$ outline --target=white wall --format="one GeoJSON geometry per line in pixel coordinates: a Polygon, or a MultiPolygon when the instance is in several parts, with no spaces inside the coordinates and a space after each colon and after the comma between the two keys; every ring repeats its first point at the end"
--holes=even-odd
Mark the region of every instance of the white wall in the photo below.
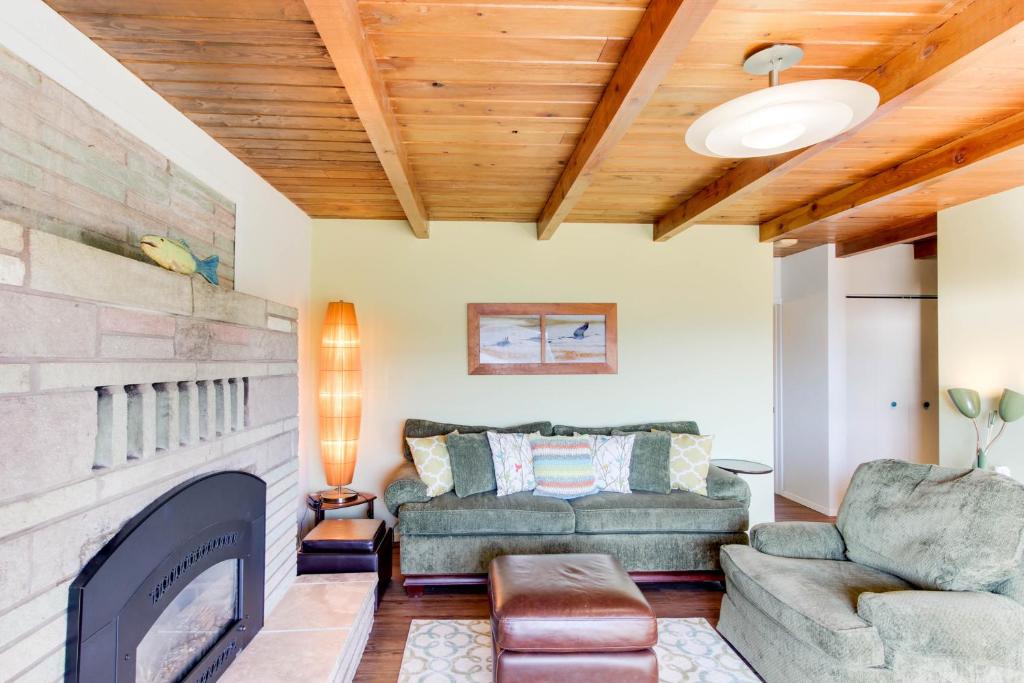
{"type": "MultiPolygon", "coordinates": [[[[939,289],[939,386],[943,393],[949,388],[962,386],[979,390],[987,401],[986,410],[995,405],[1004,386],[1024,392],[1024,191],[1023,187],[939,212],[939,289]]],[[[964,467],[972,465],[974,449],[974,431],[943,395],[940,416],[940,461],[943,465],[964,467]]],[[[990,465],[1007,465],[1017,479],[1024,479],[1024,423],[1010,424],[1001,442],[989,453],[990,465]]]]}
{"type": "Polygon", "coordinates": [[[795,501],[827,514],[831,512],[829,456],[830,441],[829,340],[829,270],[834,261],[831,246],[822,246],[778,260],[777,265],[780,272],[779,296],[781,305],[780,336],[781,414],[781,494],[795,501]]]}
{"type": "MultiPolygon", "coordinates": [[[[652,242],[650,225],[565,225],[551,242],[537,242],[533,224],[489,223],[433,223],[430,240],[415,240],[404,222],[315,220],[311,336],[318,339],[322,314],[329,299],[354,300],[361,327],[364,378],[364,413],[355,487],[380,493],[401,459],[401,425],[409,416],[493,425],[540,418],[570,424],[615,424],[651,419],[696,419],[705,433],[715,434],[715,455],[772,463],[772,247],[757,243],[756,227],[696,227],[664,245],[652,242]],[[617,302],[619,322],[619,373],[615,375],[546,376],[469,376],[467,371],[466,304],[472,302],[573,302],[617,302]]],[[[773,519],[771,476],[749,477],[753,492],[752,521],[773,519]]],[[[315,444],[305,448],[311,490],[324,485],[315,444]]]]}
{"type": "MultiPolygon", "coordinates": [[[[860,462],[889,456],[924,461],[917,448],[906,447],[906,453],[882,452],[874,447],[873,434],[888,434],[865,405],[876,406],[880,389],[865,378],[863,345],[871,343],[875,364],[898,376],[917,378],[935,371],[934,340],[934,317],[926,314],[930,304],[915,301],[849,300],[848,295],[905,295],[935,293],[935,262],[914,260],[912,246],[900,245],[839,260],[830,244],[777,260],[779,275],[781,387],[780,418],[780,494],[823,513],[836,514],[853,471],[860,462]],[[887,331],[899,337],[884,338],[887,331]]],[[[884,418],[906,432],[904,442],[933,440],[935,427],[920,419],[918,386],[908,379],[897,397],[899,415],[884,413],[884,418]]]]}
{"type": "MultiPolygon", "coordinates": [[[[139,138],[236,203],[235,289],[300,309],[300,354],[308,348],[306,317],[309,294],[310,244],[310,219],[290,201],[40,0],[4,0],[0,20],[0,43],[139,138]]],[[[311,381],[304,367],[300,373],[302,412],[307,415],[312,409],[311,381]]]]}

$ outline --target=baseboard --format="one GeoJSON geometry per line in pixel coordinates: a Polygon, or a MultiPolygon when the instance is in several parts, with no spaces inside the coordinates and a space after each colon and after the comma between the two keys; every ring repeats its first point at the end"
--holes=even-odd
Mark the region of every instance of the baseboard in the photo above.
{"type": "Polygon", "coordinates": [[[827,506],[823,506],[800,496],[784,491],[776,491],[776,494],[788,499],[801,505],[809,508],[824,515],[833,517],[836,515],[836,511],[829,510],[827,506]]]}

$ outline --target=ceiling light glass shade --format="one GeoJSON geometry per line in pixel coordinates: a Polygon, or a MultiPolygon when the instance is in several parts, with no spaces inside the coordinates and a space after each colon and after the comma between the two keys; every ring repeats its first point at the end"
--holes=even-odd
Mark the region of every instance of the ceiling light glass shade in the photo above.
{"type": "Polygon", "coordinates": [[[1024,394],[1014,391],[1005,388],[999,404],[999,413],[1000,417],[1003,421],[1008,423],[1024,417],[1024,394]]]}
{"type": "Polygon", "coordinates": [[[879,94],[874,88],[861,82],[838,79],[824,79],[791,83],[762,89],[731,100],[706,113],[690,126],[686,135],[686,143],[695,152],[707,156],[730,158],[743,158],[773,155],[803,148],[833,137],[863,122],[879,105],[879,94]]]}
{"type": "Polygon", "coordinates": [[[959,411],[966,417],[973,419],[977,418],[980,414],[981,410],[981,401],[980,394],[974,390],[962,388],[952,388],[948,390],[948,394],[959,411]]]}

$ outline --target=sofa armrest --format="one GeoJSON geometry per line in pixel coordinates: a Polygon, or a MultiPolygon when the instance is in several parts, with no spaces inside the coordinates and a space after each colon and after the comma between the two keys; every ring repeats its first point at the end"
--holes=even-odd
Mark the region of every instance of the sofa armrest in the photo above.
{"type": "Polygon", "coordinates": [[[707,485],[708,497],[715,499],[733,499],[741,501],[748,507],[750,502],[750,490],[748,484],[740,477],[717,467],[712,464],[709,468],[707,478],[707,485]]]}
{"type": "Polygon", "coordinates": [[[384,492],[384,499],[386,507],[392,514],[397,516],[399,508],[405,503],[416,502],[427,502],[431,499],[427,492],[427,486],[420,478],[413,463],[406,462],[396,470],[384,492]]]}
{"type": "Polygon", "coordinates": [[[883,642],[887,664],[899,661],[910,663],[913,659],[941,658],[973,663],[980,666],[1003,667],[1019,673],[1024,667],[1024,646],[1019,635],[1024,631],[1024,607],[1008,597],[991,593],[919,590],[881,593],[862,593],[857,600],[858,615],[873,626],[883,642]]]}
{"type": "Polygon", "coordinates": [[[779,522],[754,525],[750,532],[751,546],[760,552],[771,555],[800,559],[846,560],[844,540],[834,524],[822,522],[779,522]]]}

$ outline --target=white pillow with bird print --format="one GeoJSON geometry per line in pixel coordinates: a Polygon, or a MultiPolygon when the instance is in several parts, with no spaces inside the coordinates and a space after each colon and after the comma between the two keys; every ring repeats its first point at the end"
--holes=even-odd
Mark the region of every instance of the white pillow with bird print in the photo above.
{"type": "Polygon", "coordinates": [[[627,435],[589,435],[591,443],[593,460],[597,486],[601,491],[623,493],[631,493],[629,483],[631,459],[635,438],[634,434],[627,435]]]}
{"type": "MultiPolygon", "coordinates": [[[[451,434],[416,438],[406,438],[411,452],[414,464],[421,479],[427,487],[427,495],[434,497],[442,495],[453,490],[454,482],[449,453],[447,447],[447,438],[451,434]]],[[[452,434],[459,434],[456,430],[452,434]]]]}
{"type": "Polygon", "coordinates": [[[492,455],[498,497],[520,492],[533,491],[537,486],[534,472],[533,455],[529,440],[529,436],[539,436],[539,432],[532,435],[517,433],[501,433],[488,431],[487,436],[492,455]]]}

